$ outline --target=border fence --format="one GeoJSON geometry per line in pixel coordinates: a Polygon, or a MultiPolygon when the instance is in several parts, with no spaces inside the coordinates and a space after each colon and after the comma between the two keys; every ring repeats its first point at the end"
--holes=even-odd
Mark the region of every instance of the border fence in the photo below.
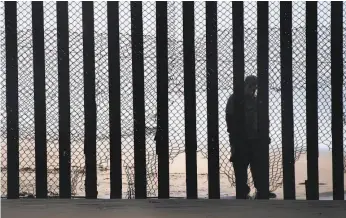
{"type": "MultiPolygon", "coordinates": [[[[284,199],[296,199],[294,164],[303,153],[307,152],[307,199],[319,199],[318,155],[320,146],[325,145],[333,151],[333,199],[344,200],[345,143],[344,114],[346,98],[344,79],[345,29],[343,25],[345,2],[136,2],[0,2],[1,28],[1,149],[2,197],[12,198],[27,197],[45,198],[50,197],[70,198],[75,197],[98,198],[101,194],[116,198],[170,198],[173,186],[171,165],[179,155],[185,154],[185,175],[186,191],[182,194],[188,198],[198,198],[198,153],[208,160],[208,186],[206,195],[210,198],[220,198],[222,186],[219,181],[225,177],[229,186],[235,186],[233,167],[229,161],[230,151],[224,113],[229,94],[242,92],[244,77],[252,74],[258,76],[258,114],[259,135],[265,139],[271,136],[271,144],[265,148],[267,170],[263,173],[269,192],[283,185],[284,199]]],[[[236,110],[242,111],[240,97],[236,110]]],[[[238,127],[244,122],[239,116],[238,127]]]]}

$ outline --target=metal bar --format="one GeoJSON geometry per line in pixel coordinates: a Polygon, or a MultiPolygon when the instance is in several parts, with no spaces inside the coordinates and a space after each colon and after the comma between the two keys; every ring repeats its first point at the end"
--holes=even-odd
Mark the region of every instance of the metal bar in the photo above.
{"type": "MultiPolygon", "coordinates": [[[[234,113],[236,114],[233,125],[237,127],[235,130],[236,134],[240,138],[244,138],[244,84],[244,21],[244,16],[243,1],[237,2],[232,2],[232,6],[233,34],[233,81],[234,107],[234,113]]],[[[236,198],[239,199],[245,198],[244,197],[240,189],[241,185],[248,181],[243,181],[244,177],[236,177],[236,198]]]]}
{"type": "Polygon", "coordinates": [[[84,1],[82,4],[83,35],[83,50],[84,72],[84,102],[85,124],[85,137],[84,141],[85,163],[86,172],[85,181],[85,188],[86,198],[94,199],[97,198],[97,177],[96,144],[96,139],[97,117],[96,111],[95,92],[95,62],[94,39],[94,17],[93,2],[88,2],[84,1]]]}
{"type": "Polygon", "coordinates": [[[35,121],[35,162],[36,168],[35,172],[36,176],[36,198],[47,198],[48,191],[47,188],[47,155],[46,132],[46,119],[45,78],[45,61],[44,40],[43,1],[38,1],[36,2],[32,2],[32,20],[33,42],[33,59],[34,81],[34,99],[35,121]]]}
{"type": "Polygon", "coordinates": [[[207,108],[208,130],[208,195],[210,199],[220,199],[220,192],[219,149],[219,135],[218,96],[218,62],[217,39],[217,1],[210,1],[206,3],[206,50],[207,80],[207,108]]]}
{"type": "Polygon", "coordinates": [[[282,116],[282,141],[283,163],[283,178],[284,200],[291,200],[295,199],[295,172],[294,165],[295,161],[294,156],[294,140],[293,105],[292,76],[292,2],[280,2],[280,28],[281,62],[281,94],[282,116]]]}
{"type": "Polygon", "coordinates": [[[131,1],[131,28],[132,36],[131,34],[132,44],[132,60],[133,82],[133,101],[134,123],[134,147],[135,177],[135,199],[142,199],[147,197],[146,184],[147,186],[146,175],[146,156],[145,143],[146,139],[145,132],[145,104],[144,91],[145,93],[144,84],[144,71],[143,48],[143,30],[142,7],[142,2],[138,1],[131,1]]]}
{"type": "Polygon", "coordinates": [[[122,176],[121,141],[121,101],[120,78],[120,52],[119,29],[119,1],[107,1],[108,19],[108,42],[109,64],[109,106],[110,128],[110,185],[111,191],[110,198],[113,199],[117,198],[122,199],[122,176]]]}
{"type": "Polygon", "coordinates": [[[310,2],[306,2],[306,71],[306,97],[307,105],[306,103],[307,123],[307,172],[308,176],[307,185],[307,200],[319,200],[319,187],[318,164],[318,158],[319,154],[318,147],[318,86],[317,63],[317,2],[312,1],[310,2]]]}
{"type": "Polygon", "coordinates": [[[69,60],[69,36],[68,13],[68,2],[61,1],[56,3],[57,9],[57,32],[58,54],[58,72],[59,94],[59,166],[59,198],[71,198],[71,147],[70,124],[70,85],[69,81],[70,77],[69,60]]]}
{"type": "Polygon", "coordinates": [[[17,2],[4,1],[5,9],[5,33],[6,55],[6,101],[7,123],[7,199],[14,199],[19,198],[19,130],[18,107],[18,58],[17,35],[17,2]]]}
{"type": "Polygon", "coordinates": [[[157,32],[157,37],[156,41],[157,47],[157,94],[158,112],[157,127],[156,144],[156,148],[158,156],[158,198],[169,198],[169,137],[168,133],[169,129],[168,106],[168,42],[167,11],[167,2],[162,1],[156,3],[156,20],[157,24],[156,28],[157,32]]]}
{"type": "Polygon", "coordinates": [[[269,199],[269,134],[269,84],[268,86],[269,76],[268,72],[269,66],[269,17],[268,2],[257,2],[257,14],[258,18],[257,25],[258,29],[257,36],[257,59],[258,71],[257,73],[258,79],[258,132],[260,137],[261,149],[261,160],[264,162],[261,165],[261,171],[263,181],[259,183],[264,187],[261,188],[261,192],[258,196],[259,199],[269,199]]]}
{"type": "Polygon", "coordinates": [[[195,73],[195,57],[194,24],[194,1],[187,1],[183,3],[183,42],[184,64],[184,95],[185,117],[185,142],[186,164],[186,191],[188,199],[195,199],[198,197],[197,188],[197,163],[196,152],[197,146],[196,123],[196,100],[195,73]]]}
{"type": "Polygon", "coordinates": [[[333,173],[333,200],[344,200],[344,170],[343,153],[344,155],[343,146],[343,75],[343,2],[339,1],[334,1],[336,2],[331,2],[331,74],[332,96],[332,151],[333,173]]]}

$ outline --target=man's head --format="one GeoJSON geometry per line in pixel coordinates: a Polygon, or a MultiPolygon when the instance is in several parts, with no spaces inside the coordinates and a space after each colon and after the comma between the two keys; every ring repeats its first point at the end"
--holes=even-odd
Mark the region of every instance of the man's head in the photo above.
{"type": "Polygon", "coordinates": [[[245,77],[244,86],[244,93],[245,95],[249,95],[254,96],[257,88],[257,77],[253,75],[252,75],[245,77]]]}

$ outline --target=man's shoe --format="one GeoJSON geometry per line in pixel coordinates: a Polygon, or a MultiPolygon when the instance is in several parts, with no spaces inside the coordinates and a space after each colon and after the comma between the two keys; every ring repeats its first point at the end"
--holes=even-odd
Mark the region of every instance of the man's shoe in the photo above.
{"type": "Polygon", "coordinates": [[[275,193],[271,192],[269,194],[269,199],[276,198],[277,196],[275,193]]]}
{"type": "MultiPolygon", "coordinates": [[[[269,194],[269,199],[272,199],[277,197],[275,193],[271,192],[269,194]]],[[[255,195],[254,199],[259,199],[258,195],[258,191],[255,195]]]]}

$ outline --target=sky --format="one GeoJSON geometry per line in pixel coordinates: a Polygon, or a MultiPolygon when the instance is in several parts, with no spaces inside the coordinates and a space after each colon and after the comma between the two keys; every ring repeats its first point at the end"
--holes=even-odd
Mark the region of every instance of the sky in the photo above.
{"type": "MultiPolygon", "coordinates": [[[[18,17],[19,69],[21,93],[19,97],[22,129],[32,129],[33,118],[32,51],[31,33],[32,29],[31,20],[31,7],[30,2],[18,2],[18,17]]],[[[82,81],[83,69],[82,46],[82,2],[69,2],[70,53],[71,61],[70,66],[73,71],[71,75],[71,82],[72,110],[72,126],[78,130],[83,130],[83,92],[82,81]]],[[[52,135],[57,135],[57,89],[56,18],[55,3],[46,1],[44,5],[46,61],[46,66],[48,125],[52,135]]],[[[232,2],[218,2],[219,67],[220,89],[228,89],[228,91],[220,91],[220,114],[221,120],[224,105],[232,87],[231,81],[232,67],[232,2]]],[[[155,2],[143,2],[143,23],[144,45],[146,88],[146,94],[147,104],[146,113],[149,125],[154,125],[155,121],[156,103],[151,96],[156,95],[155,84],[156,48],[154,43],[156,34],[155,2]]],[[[107,13],[106,2],[94,2],[96,71],[97,89],[100,104],[98,110],[101,117],[106,116],[108,112],[107,101],[108,56],[107,47],[107,13]]],[[[122,120],[124,128],[130,131],[132,123],[132,112],[131,61],[127,57],[131,55],[130,35],[131,31],[130,2],[119,2],[122,62],[122,120]]],[[[173,40],[170,44],[170,51],[171,74],[176,88],[172,88],[173,92],[177,90],[182,90],[183,72],[181,39],[182,41],[182,2],[168,2],[169,37],[173,40]]],[[[292,10],[294,70],[294,85],[299,88],[305,86],[305,49],[304,45],[305,11],[305,2],[299,1],[294,1],[292,10]]],[[[270,42],[270,84],[273,86],[271,90],[271,105],[281,98],[273,90],[279,87],[280,82],[279,47],[278,41],[280,20],[279,14],[280,2],[269,2],[270,42]]],[[[318,2],[319,44],[319,79],[328,84],[330,80],[330,34],[330,2],[318,2]]],[[[245,1],[244,6],[244,13],[246,74],[256,73],[256,29],[257,21],[256,2],[245,1]]],[[[205,90],[205,26],[205,4],[201,2],[195,2],[195,30],[197,58],[196,69],[198,90],[205,90]]],[[[328,111],[330,104],[330,87],[322,84],[319,93],[321,101],[319,111],[323,116],[322,125],[330,126],[328,111]]],[[[302,115],[301,121],[304,125],[304,97],[305,93],[298,90],[294,94],[296,103],[302,115]]],[[[108,129],[107,122],[102,120],[98,129],[108,129]]],[[[204,98],[197,103],[197,107],[202,108],[206,103],[204,98]]],[[[5,75],[2,67],[1,72],[1,84],[4,84],[5,75]]],[[[3,2],[1,5],[0,19],[3,23],[3,2]]],[[[275,117],[279,117],[280,110],[274,107],[275,117]]],[[[2,31],[2,51],[4,51],[4,35],[2,31]]],[[[178,101],[171,100],[171,106],[178,101]]],[[[4,86],[2,86],[2,96],[4,93],[4,86]]],[[[181,108],[179,114],[183,109],[183,105],[179,105],[181,108]]],[[[1,104],[4,110],[4,100],[1,104]]],[[[173,109],[172,113],[179,113],[173,109]]],[[[326,148],[322,142],[321,147],[326,148]]]]}

